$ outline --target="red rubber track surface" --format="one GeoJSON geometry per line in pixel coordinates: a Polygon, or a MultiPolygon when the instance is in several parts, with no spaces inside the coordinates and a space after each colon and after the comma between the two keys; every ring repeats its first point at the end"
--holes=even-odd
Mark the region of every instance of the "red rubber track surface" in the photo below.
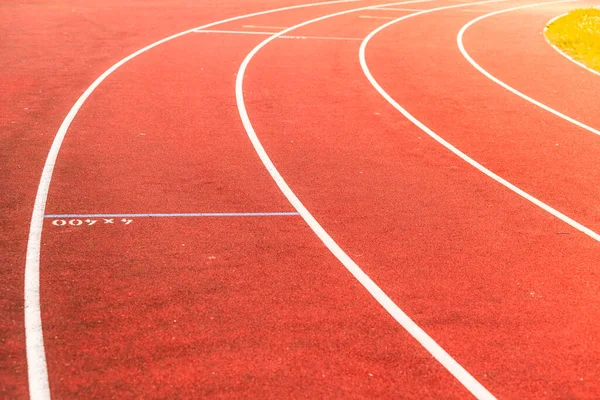
{"type": "Polygon", "coordinates": [[[4,311],[0,319],[1,344],[0,352],[0,393],[10,398],[27,396],[23,322],[23,277],[29,222],[42,168],[51,143],[62,121],[70,108],[91,82],[117,61],[152,42],[192,27],[235,16],[290,5],[305,3],[298,0],[275,1],[271,0],[192,2],[186,1],[153,2],[125,1],[61,1],[51,3],[5,1],[0,7],[0,49],[2,53],[0,60],[0,110],[0,132],[2,143],[0,147],[0,180],[2,191],[0,237],[0,247],[3,255],[2,276],[6,284],[2,286],[0,305],[4,311]]]}
{"type": "MultiPolygon", "coordinates": [[[[249,116],[270,157],[295,193],[329,233],[393,300],[479,381],[499,398],[594,398],[599,396],[598,279],[599,244],[486,177],[444,149],[395,111],[367,82],[358,63],[358,41],[279,39],[262,49],[248,67],[244,87],[249,116]]],[[[309,398],[467,398],[467,391],[383,310],[325,248],[299,216],[252,218],[138,219],[126,226],[57,227],[45,221],[41,263],[42,315],[51,391],[54,398],[152,397],[309,398]]],[[[60,151],[46,213],[152,213],[293,211],[255,155],[240,121],[234,95],[235,73],[246,54],[267,36],[193,33],[159,46],[125,64],[100,85],[78,114],[60,151]]],[[[231,2],[213,5],[180,3],[77,5],[2,5],[3,34],[10,35],[3,62],[2,139],[3,228],[3,301],[0,393],[7,398],[27,397],[22,309],[23,267],[29,217],[45,155],[59,124],[81,92],[112,63],[155,40],[201,24],[249,12],[284,6],[279,2],[231,2]]],[[[482,13],[527,2],[510,2],[443,11],[402,21],[375,36],[367,50],[367,61],[375,78],[402,106],[447,140],[496,173],[597,232],[598,226],[598,137],[564,121],[497,86],[469,65],[455,46],[459,28],[482,13]]],[[[545,22],[568,5],[519,10],[482,21],[466,32],[465,47],[485,69],[525,93],[598,129],[593,87],[598,78],[555,53],[539,34],[545,22]]],[[[307,26],[292,34],[361,38],[386,21],[358,15],[401,16],[401,11],[369,11],[337,17],[307,26]]],[[[240,30],[245,25],[285,27],[336,11],[376,3],[372,1],[317,7],[242,20],[213,28],[240,30]]],[[[428,8],[452,3],[438,1],[407,7],[428,8]]]]}
{"type": "MultiPolygon", "coordinates": [[[[595,397],[598,389],[595,378],[600,352],[597,342],[598,326],[594,322],[598,299],[598,243],[578,234],[566,225],[467,166],[448,154],[448,162],[437,166],[447,183],[435,185],[429,198],[425,193],[418,196],[432,199],[427,204],[441,219],[430,235],[440,240],[433,249],[448,248],[444,259],[463,284],[476,294],[469,294],[465,309],[472,315],[479,311],[484,319],[489,318],[488,329],[475,329],[471,339],[462,332],[455,336],[466,340],[469,354],[489,354],[491,363],[481,370],[498,382],[509,379],[512,385],[490,386],[494,394],[521,397],[595,397]],[[446,221],[459,220],[452,226],[446,221]],[[443,197],[442,185],[447,191],[443,197]]],[[[578,129],[513,95],[481,75],[462,58],[454,41],[459,28],[475,16],[457,10],[437,14],[436,31],[428,35],[428,47],[415,44],[427,33],[428,25],[416,19],[392,27],[374,39],[370,51],[373,74],[397,101],[451,143],[496,173],[597,231],[597,185],[592,183],[597,166],[598,137],[578,129]],[[403,40],[397,53],[387,54],[377,48],[385,49],[401,36],[403,40]]],[[[429,147],[421,132],[404,136],[403,152],[418,153],[420,162],[425,159],[441,160],[443,151],[436,143],[429,147]]],[[[473,32],[468,32],[467,48],[486,39],[473,32]]],[[[421,172],[424,186],[435,178],[435,171],[421,172]]],[[[518,62],[508,58],[511,52],[501,53],[507,69],[518,62]]],[[[440,259],[431,264],[437,273],[446,275],[448,271],[440,270],[440,259]]],[[[420,207],[412,213],[422,213],[421,220],[433,221],[420,207]]],[[[448,303],[459,300],[459,292],[455,289],[448,303]]],[[[429,315],[440,309],[439,302],[431,305],[429,315]]],[[[453,329],[444,325],[441,335],[449,335],[453,329]]],[[[593,99],[584,97],[579,100],[591,106],[593,99]]],[[[520,11],[535,16],[539,9],[520,11]]],[[[430,279],[435,286],[441,279],[430,279]]]]}

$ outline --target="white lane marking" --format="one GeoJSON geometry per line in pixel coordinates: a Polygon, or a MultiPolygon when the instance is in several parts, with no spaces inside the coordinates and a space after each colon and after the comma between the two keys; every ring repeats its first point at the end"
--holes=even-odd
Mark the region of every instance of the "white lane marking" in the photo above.
{"type": "Polygon", "coordinates": [[[199,29],[203,29],[225,23],[255,16],[307,7],[343,3],[356,2],[360,0],[334,0],[324,2],[290,6],[233,17],[194,28],[175,34],[151,44],[120,60],[101,75],[89,86],[72,107],[59,128],[54,138],[44,165],[35,199],[30,225],[27,247],[24,277],[24,312],[29,393],[31,399],[42,400],[50,399],[50,392],[45,351],[44,346],[40,304],[39,269],[41,240],[45,209],[49,188],[57,157],[64,138],[73,120],[84,103],[96,88],[113,72],[128,61],[149,50],[164,43],[199,29]]]}
{"type": "Polygon", "coordinates": [[[387,19],[385,20],[395,19],[396,17],[378,16],[376,16],[362,15],[358,17],[364,19],[387,19]]]}
{"type": "Polygon", "coordinates": [[[575,1],[573,0],[559,0],[561,1],[556,1],[532,4],[497,11],[483,15],[472,20],[461,28],[457,36],[457,42],[460,52],[469,63],[481,73],[489,79],[527,101],[579,127],[584,129],[593,134],[600,135],[600,131],[592,127],[566,115],[528,96],[505,83],[491,74],[482,67],[469,55],[464,46],[463,39],[464,34],[468,28],[479,21],[492,16],[516,10],[548,4],[554,4],[575,1]]]}
{"type": "Polygon", "coordinates": [[[568,12],[557,16],[548,21],[544,29],[544,37],[547,43],[559,53],[570,61],[585,69],[594,74],[600,76],[600,72],[595,70],[576,60],[556,46],[550,42],[547,36],[546,37],[546,32],[551,24],[561,17],[566,16],[568,12]]]}
{"type": "Polygon", "coordinates": [[[283,35],[278,37],[278,39],[296,39],[303,40],[307,39],[318,40],[325,40],[346,41],[362,41],[362,38],[340,37],[317,36],[295,36],[283,35]]]}
{"type": "Polygon", "coordinates": [[[258,35],[271,35],[277,32],[254,31],[249,31],[227,30],[212,30],[208,29],[206,30],[195,30],[194,33],[212,33],[233,34],[258,35]]]}
{"type": "Polygon", "coordinates": [[[459,364],[420,327],[396,305],[393,301],[344,251],[324,229],[306,208],[287,184],[269,157],[262,145],[253,127],[248,115],[244,100],[243,87],[244,76],[249,63],[259,50],[279,36],[306,25],[352,12],[362,11],[364,7],[353,10],[343,11],[307,21],[282,31],[264,40],[249,53],[243,61],[238,71],[236,81],[236,99],[240,116],[249,138],[263,164],[287,199],[299,213],[313,231],[329,250],[361,284],[386,311],[469,391],[478,399],[496,399],[493,395],[459,364]]]}
{"type": "MultiPolygon", "coordinates": [[[[391,7],[377,6],[373,6],[368,8],[370,10],[380,10],[401,11],[422,11],[423,9],[406,8],[400,7],[391,7]]],[[[420,3],[427,3],[432,1],[434,0],[424,0],[420,3]]]]}
{"type": "Polygon", "coordinates": [[[285,29],[288,27],[272,26],[254,25],[244,25],[241,27],[246,28],[256,28],[273,29],[285,29]]]}
{"type": "MultiPolygon", "coordinates": [[[[396,20],[385,24],[369,34],[365,39],[361,45],[359,55],[361,66],[366,77],[373,86],[392,106],[423,131],[439,143],[472,166],[492,179],[559,219],[588,236],[597,241],[600,241],[600,235],[541,201],[506,180],[488,169],[462,152],[438,135],[407,111],[386,92],[373,77],[366,62],[365,55],[365,49],[372,37],[382,30],[396,23],[408,18],[429,12],[436,11],[436,8],[428,11],[402,17],[396,20]]],[[[446,9],[449,7],[444,7],[441,9],[446,9]]]]}
{"type": "Polygon", "coordinates": [[[423,11],[424,9],[405,8],[373,8],[373,10],[395,11],[408,11],[412,12],[423,11]]]}
{"type": "MultiPolygon", "coordinates": [[[[305,40],[303,39],[324,40],[335,40],[362,41],[362,38],[341,37],[321,36],[290,36],[286,35],[284,36],[280,36],[277,38],[284,39],[298,39],[305,40]]],[[[220,30],[197,30],[193,33],[204,33],[227,34],[237,34],[260,35],[272,35],[277,32],[269,32],[247,31],[242,31],[220,30]]]]}
{"type": "Polygon", "coordinates": [[[199,217],[259,217],[282,216],[295,216],[300,215],[296,212],[217,212],[207,212],[203,213],[138,213],[94,214],[51,214],[45,215],[45,219],[76,218],[107,218],[109,217],[116,218],[126,217],[131,218],[151,218],[188,217],[192,218],[199,217]]]}

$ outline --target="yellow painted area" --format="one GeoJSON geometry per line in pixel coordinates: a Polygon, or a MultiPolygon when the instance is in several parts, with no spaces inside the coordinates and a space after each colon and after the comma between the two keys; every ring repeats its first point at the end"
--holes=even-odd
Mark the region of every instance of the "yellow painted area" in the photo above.
{"type": "Polygon", "coordinates": [[[547,27],[545,34],[548,40],[554,45],[574,59],[596,70],[600,71],[600,9],[594,8],[587,8],[583,9],[576,9],[550,23],[547,27]]]}

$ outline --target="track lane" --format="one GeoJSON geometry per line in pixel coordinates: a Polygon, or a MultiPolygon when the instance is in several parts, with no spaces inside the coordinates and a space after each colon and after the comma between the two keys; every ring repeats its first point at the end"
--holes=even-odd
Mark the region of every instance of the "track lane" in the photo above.
{"type": "MultiPolygon", "coordinates": [[[[367,84],[356,79],[356,54],[344,48],[344,55],[333,52],[327,64],[328,45],[304,47],[299,42],[287,51],[273,42],[256,58],[256,73],[250,70],[246,79],[251,96],[278,106],[273,112],[250,107],[249,112],[266,149],[291,187],[330,233],[393,298],[464,365],[501,397],[582,396],[597,391],[593,379],[597,350],[590,338],[597,334],[593,306],[598,284],[594,266],[599,253],[597,244],[574,233],[563,235],[564,225],[533,206],[516,198],[446,152],[397,115],[389,114],[390,109],[367,84]],[[280,81],[266,85],[261,66],[271,75],[276,71],[280,81]],[[274,123],[273,115],[285,115],[285,122],[274,123]]],[[[448,65],[431,65],[429,53],[420,58],[417,50],[436,52],[453,48],[436,36],[423,46],[418,40],[431,25],[415,17],[415,21],[388,34],[370,52],[379,74],[425,119],[439,118],[442,108],[446,117],[457,120],[456,113],[462,103],[449,94],[464,93],[465,89],[445,88],[437,74],[448,65]]],[[[457,28],[448,40],[453,40],[463,18],[468,20],[472,15],[460,14],[436,17],[436,26],[457,28]]],[[[485,106],[503,96],[479,92],[478,110],[487,113],[485,106]]],[[[450,68],[444,72],[461,73],[461,80],[453,78],[456,83],[472,78],[458,68],[450,68]]]]}
{"type": "MultiPolygon", "coordinates": [[[[442,115],[435,121],[424,121],[427,126],[456,126],[444,138],[488,168],[517,186],[594,231],[598,231],[595,184],[597,173],[595,151],[598,145],[597,137],[553,116],[519,98],[512,99],[508,96],[501,96],[502,88],[496,86],[490,80],[486,86],[484,77],[480,80],[474,75],[468,74],[469,83],[478,85],[477,90],[488,90],[499,93],[496,103],[487,102],[481,106],[494,111],[494,115],[489,119],[473,125],[468,118],[453,121],[450,114],[442,115]],[[531,109],[537,124],[528,125],[525,131],[519,121],[531,109]],[[495,145],[495,137],[505,137],[504,147],[498,147],[498,154],[485,150],[486,146],[495,145]],[[478,141],[459,141],[468,134],[478,141]],[[503,157],[510,157],[512,164],[502,163],[503,157]],[[527,177],[517,170],[517,166],[527,170],[527,177]],[[574,179],[563,174],[565,170],[570,171],[574,179]],[[543,157],[536,161],[536,153],[543,153],[543,157]],[[485,136],[477,135],[477,131],[486,132],[485,136]],[[561,186],[557,187],[554,182],[561,182],[561,186]],[[516,142],[521,147],[514,147],[516,142]],[[577,153],[577,159],[572,158],[577,153]],[[516,136],[513,132],[520,132],[516,136]]],[[[464,115],[469,115],[469,102],[474,101],[481,103],[486,101],[482,95],[475,93],[473,97],[456,98],[452,96],[452,90],[466,92],[461,81],[454,84],[454,89],[438,89],[443,97],[455,105],[454,109],[464,115]]],[[[444,74],[451,66],[443,60],[438,64],[439,68],[432,74],[444,74]]],[[[438,90],[432,82],[425,82],[427,93],[434,93],[438,90]]],[[[428,55],[418,56],[422,61],[428,55]]]]}
{"type": "Polygon", "coordinates": [[[73,138],[64,143],[50,192],[48,214],[71,213],[126,213],[237,212],[288,211],[289,207],[267,179],[267,175],[256,166],[256,157],[251,151],[243,150],[245,138],[238,134],[239,124],[235,124],[236,111],[234,102],[225,95],[233,90],[233,75],[242,53],[260,39],[254,36],[226,37],[188,35],[158,48],[143,57],[131,61],[129,67],[117,71],[98,89],[70,128],[73,138]]]}
{"type": "MultiPolygon", "coordinates": [[[[266,39],[254,48],[243,61],[237,74],[236,83],[236,98],[241,118],[249,138],[266,169],[290,203],[295,208],[315,234],[331,252],[384,309],[450,373],[474,396],[481,399],[491,399],[495,398],[487,389],[450,355],[400,308],[394,302],[356,263],[335,241],[302,203],[280,174],[262,145],[249,118],[244,97],[243,80],[248,65],[257,52],[278,37],[300,28],[335,17],[348,15],[355,11],[360,12],[369,11],[367,7],[354,10],[340,12],[311,20],[286,29],[266,39]]],[[[459,8],[465,6],[461,4],[434,8],[430,12],[452,8],[459,8]]],[[[359,19],[392,19],[395,17],[375,17],[358,15],[359,19]]],[[[399,4],[387,4],[383,7],[394,6],[399,4]]],[[[475,2],[469,5],[479,4],[475,2]]]]}
{"type": "MultiPolygon", "coordinates": [[[[337,264],[301,224],[283,221],[250,220],[216,223],[201,220],[184,224],[136,220],[126,227],[92,226],[101,230],[80,230],[76,227],[55,227],[46,221],[43,266],[61,265],[61,269],[42,268],[43,302],[51,387],[57,397],[69,397],[81,392],[92,397],[105,393],[128,396],[141,393],[166,396],[185,395],[247,397],[288,397],[301,394],[315,397],[390,396],[398,392],[410,397],[464,397],[466,393],[376,307],[345,273],[338,273],[337,264]],[[197,250],[208,257],[202,263],[195,257],[197,250]],[[210,264],[213,256],[225,263],[210,264]],[[156,245],[157,237],[166,239],[156,245]]],[[[250,164],[251,152],[243,135],[237,135],[227,116],[233,78],[234,58],[246,54],[238,50],[260,37],[215,38],[191,34],[131,61],[100,86],[75,121],[59,158],[49,201],[53,213],[71,208],[135,208],[172,209],[176,200],[182,206],[276,206],[280,199],[254,157],[254,166],[250,164]],[[193,119],[182,110],[209,90],[220,113],[193,119]],[[199,192],[186,172],[194,164],[202,177],[224,169],[229,181],[199,192]],[[157,72],[173,78],[155,83],[156,91],[143,90],[143,81],[152,80],[157,72]],[[218,68],[197,71],[203,57],[210,60],[220,53],[218,68]],[[161,106],[166,99],[180,111],[176,119],[168,118],[161,106]],[[114,152],[106,163],[106,142],[114,152]],[[81,185],[72,185],[74,176],[81,185]],[[207,74],[200,82],[197,74],[207,74]]]]}
{"type": "MultiPolygon", "coordinates": [[[[2,276],[11,285],[5,285],[0,294],[0,303],[4,312],[0,320],[0,329],[3,340],[0,344],[0,397],[13,398],[27,398],[27,387],[23,306],[24,269],[29,219],[45,158],[57,129],[72,105],[91,82],[115,61],[160,38],[204,22],[271,8],[273,2],[266,0],[243,2],[226,0],[216,3],[189,1],[141,3],[137,1],[107,1],[100,2],[80,1],[75,4],[58,1],[52,4],[4,2],[0,14],[0,29],[2,56],[0,63],[1,88],[0,105],[0,134],[2,141],[0,148],[0,185],[3,191],[3,200],[0,205],[3,222],[0,226],[0,248],[3,255],[2,276]]],[[[302,4],[302,0],[286,0],[285,4],[302,4]]]]}
{"type": "Polygon", "coordinates": [[[338,271],[337,263],[309,233],[301,221],[238,219],[234,220],[160,221],[136,221],[125,234],[109,230],[80,233],[73,229],[60,235],[47,235],[46,248],[63,250],[47,252],[47,260],[62,266],[60,271],[42,280],[47,295],[54,302],[45,315],[50,379],[54,396],[62,398],[83,394],[87,397],[117,396],[131,398],[144,394],[160,397],[288,398],[293,397],[392,397],[399,393],[407,397],[435,397],[464,398],[467,394],[440,370],[430,358],[409,344],[409,339],[354,283],[351,277],[338,271]],[[156,237],[164,237],[159,246],[156,237]],[[98,246],[99,241],[111,246],[98,246]]]}
{"type": "MultiPolygon", "coordinates": [[[[433,377],[437,376],[434,374],[430,376],[433,378],[431,379],[436,379],[433,377]]],[[[336,206],[331,206],[334,208],[340,206],[338,205],[336,206]]],[[[155,382],[163,382],[159,380],[158,380],[155,382]]],[[[396,122],[394,120],[393,124],[395,125],[396,122]]],[[[335,193],[330,194],[334,196],[335,196],[335,193]]],[[[110,203],[107,200],[106,204],[110,203]]],[[[116,259],[119,257],[113,256],[116,259]]],[[[322,392],[314,392],[317,393],[324,393],[322,392]]],[[[300,106],[303,103],[299,103],[300,106]]],[[[125,192],[125,188],[123,186],[123,188],[125,192]]],[[[157,269],[157,271],[161,271],[159,270],[157,269]]],[[[250,392],[248,393],[252,393],[254,392],[250,392]]],[[[349,199],[352,200],[352,198],[349,199]]],[[[83,203],[84,202],[80,203],[83,204],[83,203]]],[[[443,392],[438,392],[441,393],[443,392]]],[[[373,133],[375,133],[374,131],[373,133]]],[[[76,200],[78,200],[77,198],[76,200]]],[[[350,211],[349,209],[348,211],[350,211]]],[[[364,174],[364,171],[363,172],[364,174]]],[[[174,241],[175,243],[175,240],[174,241]]]]}
{"type": "MultiPolygon", "coordinates": [[[[478,88],[479,92],[473,92],[476,97],[469,97],[467,90],[468,86],[461,85],[459,90],[457,85],[455,84],[453,89],[451,84],[456,82],[459,84],[467,81],[471,83],[471,77],[463,73],[460,80],[455,77],[439,79],[453,69],[447,63],[439,62],[435,71],[431,68],[419,71],[419,76],[424,76],[438,83],[441,81],[448,82],[447,87],[435,88],[441,91],[440,96],[444,100],[445,104],[439,104],[438,110],[445,109],[445,114],[437,114],[435,120],[430,122],[432,126],[438,126],[444,118],[442,115],[448,119],[444,128],[434,129],[439,132],[444,132],[445,139],[448,139],[449,135],[454,135],[451,141],[456,145],[455,141],[463,139],[458,147],[464,149],[463,145],[472,146],[477,143],[477,147],[492,146],[499,148],[498,144],[502,144],[497,140],[487,137],[483,141],[475,135],[478,130],[470,130],[464,128],[470,128],[480,121],[491,125],[488,127],[481,126],[480,132],[494,133],[494,122],[499,119],[498,114],[505,116],[497,111],[503,109],[498,106],[496,99],[485,101],[486,96],[482,95],[482,89],[478,88]],[[486,119],[481,112],[478,112],[477,121],[472,118],[466,120],[471,126],[462,125],[464,113],[459,114],[460,118],[456,115],[461,109],[459,99],[448,94],[453,92],[457,93],[460,89],[461,98],[469,104],[478,104],[473,100],[477,99],[483,106],[480,110],[493,109],[495,114],[490,114],[490,118],[486,119]],[[467,135],[472,137],[471,141],[465,140],[467,135]],[[451,121],[450,111],[453,115],[453,121],[451,121]],[[455,128],[451,128],[454,124],[455,128]]],[[[587,338],[598,330],[594,324],[589,324],[590,318],[589,309],[580,315],[581,321],[576,320],[572,321],[572,326],[566,331],[575,336],[578,346],[582,346],[590,353],[583,356],[584,353],[580,353],[572,359],[559,361],[556,363],[562,365],[567,364],[572,366],[573,370],[580,374],[586,371],[589,363],[593,365],[597,357],[598,348],[591,343],[586,344],[585,340],[581,343],[579,337],[587,338]],[[583,364],[578,367],[576,366],[579,361],[583,364]]],[[[555,390],[562,395],[573,396],[576,392],[578,396],[586,396],[598,390],[583,383],[586,379],[582,377],[571,376],[572,385],[566,390],[576,390],[573,392],[565,392],[565,387],[561,384],[552,385],[555,390]]],[[[565,302],[572,302],[573,298],[577,298],[578,302],[585,304],[593,302],[596,297],[594,293],[586,290],[585,295],[578,291],[574,291],[571,296],[565,298],[565,302]]],[[[572,279],[565,270],[565,275],[561,278],[557,276],[558,280],[556,281],[551,280],[547,281],[542,276],[542,285],[550,283],[556,287],[552,290],[559,292],[563,289],[563,283],[572,279]]],[[[592,283],[598,278],[592,267],[593,263],[588,262],[587,272],[583,275],[588,277],[584,279],[580,282],[590,285],[590,279],[592,283]]],[[[579,275],[582,271],[581,267],[586,264],[578,260],[580,254],[570,254],[575,260],[573,273],[579,275]]],[[[490,155],[494,157],[502,155],[513,156],[505,151],[505,147],[500,148],[500,153],[492,153],[490,147],[484,157],[486,161],[490,159],[490,155]]],[[[402,98],[401,104],[411,104],[411,101],[406,98],[406,87],[403,91],[394,91],[392,96],[402,98]]],[[[512,126],[518,129],[519,124],[509,125],[504,118],[501,132],[510,131],[512,126]]],[[[447,48],[444,41],[436,39],[436,47],[438,51],[447,48]]],[[[540,182],[538,177],[537,181],[532,175],[531,170],[526,170],[529,178],[533,178],[534,183],[540,182]]],[[[556,309],[560,309],[564,303],[559,301],[556,305],[556,309]]],[[[388,81],[391,88],[399,82],[388,81]]],[[[546,261],[557,261],[557,257],[550,257],[546,261]]],[[[556,267],[564,268],[564,264],[557,262],[556,267]]],[[[421,80],[420,84],[428,85],[428,83],[421,80]]],[[[416,115],[423,115],[423,112],[416,112],[416,115]]],[[[421,58],[425,61],[426,54],[421,58]]],[[[584,242],[584,248],[589,248],[584,242]]],[[[505,161],[504,166],[510,165],[505,161]]],[[[406,28],[410,29],[412,27],[408,25],[406,28]]],[[[564,251],[569,254],[569,249],[564,251]]],[[[533,148],[530,153],[534,154],[533,148]]],[[[533,263],[524,265],[535,265],[533,263]]],[[[429,93],[434,93],[433,89],[429,93]]],[[[548,284],[545,289],[549,289],[548,284]]],[[[454,71],[459,70],[456,67],[454,71]]],[[[474,154],[467,151],[468,154],[474,154]]],[[[487,96],[488,99],[493,97],[487,96]]],[[[596,286],[595,282],[593,286],[596,286]]]]}
{"type": "Polygon", "coordinates": [[[129,61],[155,47],[202,28],[206,28],[227,22],[278,11],[283,11],[320,5],[339,4],[351,2],[356,0],[334,0],[326,2],[295,6],[284,7],[269,11],[264,11],[215,22],[175,34],[144,47],[122,59],[108,69],[95,80],[76,101],[61,124],[53,140],[43,168],[32,211],[27,246],[24,276],[24,317],[27,364],[30,396],[45,399],[50,397],[47,373],[40,305],[40,257],[41,238],[44,219],[44,215],[50,183],[58,154],[67,131],[78,112],[92,93],[110,74],[129,61]]]}

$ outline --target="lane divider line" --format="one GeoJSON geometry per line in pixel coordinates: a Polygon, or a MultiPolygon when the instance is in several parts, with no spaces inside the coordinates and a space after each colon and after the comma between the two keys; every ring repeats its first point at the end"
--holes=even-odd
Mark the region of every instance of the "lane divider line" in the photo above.
{"type": "Polygon", "coordinates": [[[271,26],[253,25],[244,25],[241,27],[246,28],[258,28],[275,29],[285,29],[288,27],[271,26]]]}
{"type": "MultiPolygon", "coordinates": [[[[368,80],[384,99],[388,101],[393,107],[424,132],[447,149],[466,162],[490,178],[559,219],[593,239],[600,242],[600,235],[536,198],[526,192],[488,169],[455,147],[437,134],[411,114],[398,103],[380,86],[371,73],[365,58],[366,48],[370,40],[378,33],[390,26],[396,23],[412,17],[442,9],[448,9],[448,7],[443,7],[401,17],[396,20],[392,21],[381,26],[369,34],[362,43],[359,52],[359,58],[362,70],[368,80]]],[[[564,0],[559,0],[548,4],[564,2],[564,0]]]]}
{"type": "Polygon", "coordinates": [[[219,213],[215,212],[209,212],[207,213],[162,213],[120,214],[51,214],[45,215],[45,219],[68,218],[147,218],[157,218],[180,217],[260,217],[283,216],[298,216],[299,212],[223,212],[219,213]]]}
{"type": "Polygon", "coordinates": [[[278,37],[278,39],[287,39],[310,40],[324,40],[345,41],[362,41],[362,38],[343,37],[311,36],[295,36],[283,35],[278,37]]]}
{"type": "Polygon", "coordinates": [[[396,17],[378,16],[376,16],[362,15],[358,17],[364,19],[387,19],[385,20],[395,19],[396,17]]]}
{"type": "MultiPolygon", "coordinates": [[[[258,51],[279,36],[286,34],[295,29],[330,18],[364,10],[366,8],[357,8],[320,17],[299,24],[282,31],[266,39],[254,48],[246,57],[241,64],[237,74],[235,91],[239,114],[249,138],[264,166],[287,199],[298,212],[317,236],[329,250],[384,309],[444,367],[468,390],[478,399],[496,399],[493,395],[464,368],[456,361],[401,309],[394,302],[344,251],[326,231],[313,216],[298,198],[285,181],[271,160],[261,143],[255,131],[249,118],[244,99],[243,82],[248,65],[258,51]]],[[[445,7],[450,8],[470,5],[479,3],[468,3],[462,5],[445,7]]],[[[411,2],[389,4],[380,6],[390,6],[410,3],[411,2]]],[[[492,0],[480,2],[486,3],[504,0],[492,0]]]]}
{"type": "Polygon", "coordinates": [[[205,30],[194,30],[194,33],[213,33],[234,34],[259,35],[271,35],[277,32],[257,31],[251,31],[229,30],[215,30],[207,29],[205,30]]]}
{"type": "MultiPolygon", "coordinates": [[[[280,39],[298,39],[302,40],[306,39],[323,40],[335,40],[362,41],[362,38],[341,37],[319,36],[293,36],[286,35],[277,37],[280,39]]],[[[266,35],[266,36],[275,34],[277,32],[243,31],[219,30],[195,30],[194,33],[204,33],[227,34],[236,34],[259,35],[266,35]]]]}
{"type": "Polygon", "coordinates": [[[238,20],[278,12],[316,6],[357,2],[361,0],[332,0],[322,2],[283,7],[229,18],[190,29],[170,36],[155,42],[133,53],[117,62],[96,79],[84,92],[74,104],[61,124],[54,138],[43,167],[34,203],[30,225],[27,245],[24,278],[24,317],[28,382],[30,399],[41,400],[51,399],[44,343],[40,304],[40,257],[41,241],[45,210],[50,185],[58,154],[65,136],[72,122],[82,106],[95,89],[110,75],[125,63],[151,49],[167,42],[195,31],[238,20]]]}
{"type": "Polygon", "coordinates": [[[516,95],[533,104],[587,131],[596,135],[600,135],[600,131],[592,127],[566,115],[528,96],[497,78],[491,74],[477,63],[469,54],[466,50],[463,41],[464,33],[474,24],[486,18],[500,14],[517,10],[549,4],[555,4],[576,1],[574,0],[561,0],[559,1],[547,2],[532,4],[500,10],[483,15],[472,20],[463,26],[460,30],[457,36],[457,42],[459,50],[463,56],[472,66],[489,79],[516,95]]]}
{"type": "Polygon", "coordinates": [[[425,9],[404,8],[371,8],[374,10],[394,11],[407,11],[411,12],[422,11],[425,9]]]}
{"type": "Polygon", "coordinates": [[[552,18],[552,19],[547,22],[544,28],[544,37],[547,43],[565,58],[581,67],[594,74],[600,76],[600,72],[595,70],[580,62],[576,60],[556,46],[549,41],[545,33],[548,29],[549,25],[558,19],[568,14],[568,12],[552,18]]]}
{"type": "MultiPolygon", "coordinates": [[[[372,6],[367,9],[372,10],[379,10],[400,11],[422,11],[423,9],[406,8],[400,7],[396,7],[376,6],[372,6]]],[[[428,3],[433,1],[435,0],[424,0],[419,3],[428,3]]]]}

